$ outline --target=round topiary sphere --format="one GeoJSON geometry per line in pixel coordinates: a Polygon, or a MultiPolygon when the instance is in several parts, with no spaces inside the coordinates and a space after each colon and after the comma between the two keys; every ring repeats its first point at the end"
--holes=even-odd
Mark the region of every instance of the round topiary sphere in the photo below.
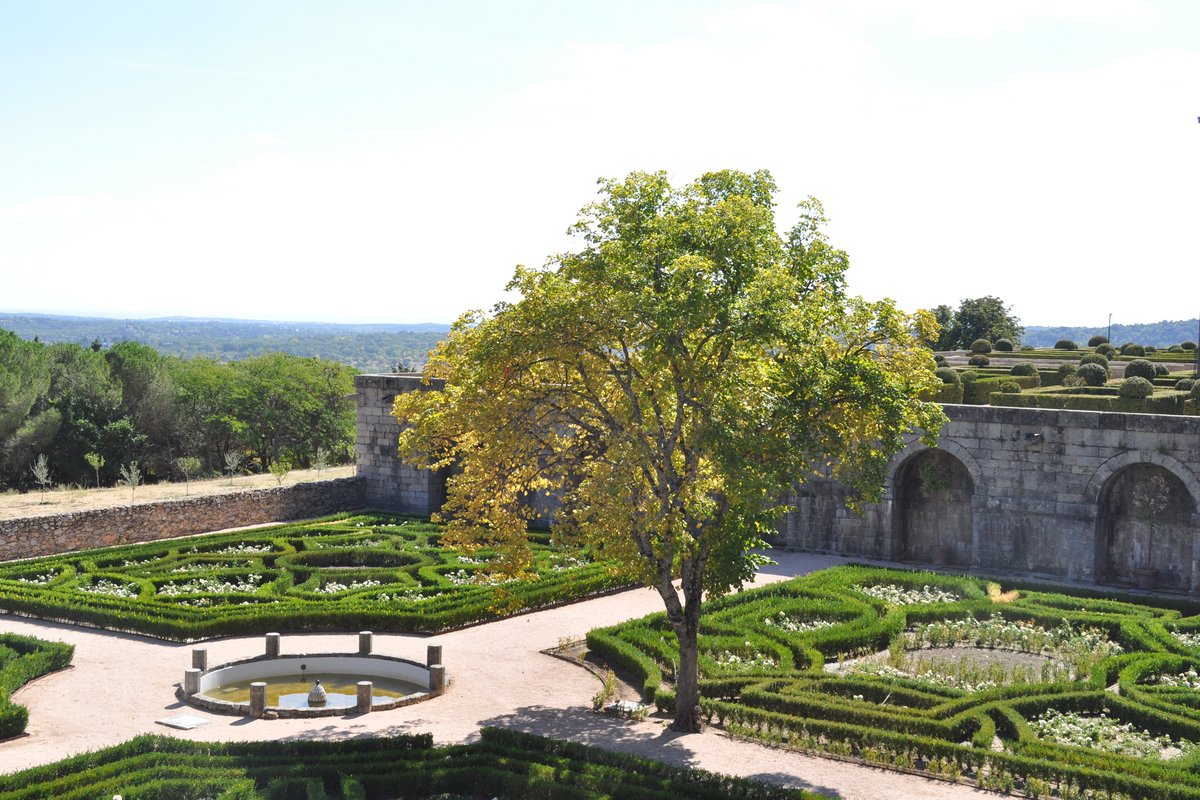
{"type": "Polygon", "coordinates": [[[989,340],[980,338],[973,341],[969,348],[972,353],[981,354],[991,353],[992,349],[992,344],[989,340]]]}
{"type": "Polygon", "coordinates": [[[1126,365],[1124,374],[1126,378],[1135,377],[1140,377],[1152,381],[1155,376],[1155,371],[1154,366],[1150,361],[1140,358],[1135,358],[1126,365]]]}
{"type": "Polygon", "coordinates": [[[1159,364],[1155,364],[1154,367],[1155,373],[1155,377],[1165,377],[1170,374],[1168,369],[1165,365],[1159,364]]]}
{"type": "Polygon", "coordinates": [[[1011,352],[1015,349],[1012,341],[1006,338],[999,338],[994,344],[994,349],[999,352],[1011,352]]]}
{"type": "Polygon", "coordinates": [[[967,363],[971,366],[985,367],[990,364],[990,359],[987,355],[978,354],[971,357],[967,363]]]}
{"type": "Polygon", "coordinates": [[[1109,361],[1104,355],[1097,353],[1091,353],[1083,356],[1080,360],[1080,365],[1093,364],[1097,364],[1105,368],[1107,372],[1109,361]]]}
{"type": "Polygon", "coordinates": [[[1109,376],[1108,371],[1105,367],[1097,363],[1086,363],[1079,367],[1076,374],[1089,386],[1103,386],[1107,381],[1109,376]]]}
{"type": "Polygon", "coordinates": [[[945,356],[939,353],[934,355],[934,359],[935,363],[939,366],[945,366],[947,363],[945,356]]]}
{"type": "Polygon", "coordinates": [[[1012,366],[1010,369],[1010,374],[1014,376],[1032,376],[1037,375],[1037,369],[1032,363],[1026,362],[1022,362],[1012,366]]]}
{"type": "Polygon", "coordinates": [[[1014,381],[1003,381],[1000,385],[999,390],[1001,393],[1008,394],[1017,394],[1021,393],[1021,385],[1014,381]]]}
{"type": "Polygon", "coordinates": [[[1196,380],[1193,386],[1190,391],[1189,396],[1190,399],[1200,401],[1200,380],[1196,380]]]}
{"type": "Polygon", "coordinates": [[[1103,344],[1107,344],[1109,340],[1105,335],[1094,335],[1088,339],[1088,347],[1095,348],[1103,344]]]}
{"type": "Polygon", "coordinates": [[[951,368],[937,368],[934,373],[944,384],[953,385],[961,385],[961,380],[957,371],[951,368]]]}
{"type": "Polygon", "coordinates": [[[1026,344],[1022,345],[1018,348],[1022,351],[1033,351],[1035,348],[1031,345],[1026,344]]]}
{"type": "Polygon", "coordinates": [[[1139,376],[1125,378],[1120,385],[1119,390],[1120,396],[1126,398],[1133,398],[1137,399],[1150,397],[1153,393],[1154,389],[1153,384],[1148,380],[1139,376]]]}
{"type": "Polygon", "coordinates": [[[1190,341],[1185,341],[1180,344],[1181,348],[1186,351],[1194,351],[1198,348],[1196,342],[1190,341]]]}
{"type": "Polygon", "coordinates": [[[1184,352],[1184,348],[1180,345],[1172,345],[1167,348],[1168,352],[1173,353],[1180,353],[1184,352]]]}
{"type": "Polygon", "coordinates": [[[1105,343],[1095,347],[1095,352],[1108,358],[1116,355],[1118,351],[1115,347],[1110,344],[1105,343]]]}
{"type": "Polygon", "coordinates": [[[1194,387],[1196,382],[1192,379],[1184,378],[1177,381],[1174,388],[1178,391],[1191,391],[1194,387]]]}
{"type": "Polygon", "coordinates": [[[1054,349],[1067,350],[1075,350],[1079,349],[1077,344],[1075,341],[1068,339],[1060,339],[1055,344],[1054,349]]]}
{"type": "Polygon", "coordinates": [[[1145,345],[1144,350],[1147,355],[1157,352],[1157,347],[1150,345],[1145,345]]]}
{"type": "Polygon", "coordinates": [[[968,369],[962,371],[959,375],[960,379],[963,384],[969,383],[978,379],[979,375],[976,371],[968,369]]]}
{"type": "Polygon", "coordinates": [[[1145,355],[1145,348],[1139,344],[1131,343],[1121,346],[1121,353],[1124,355],[1128,355],[1138,357],[1145,355]]]}
{"type": "Polygon", "coordinates": [[[1058,367],[1057,374],[1060,383],[1064,381],[1067,377],[1073,376],[1077,373],[1077,369],[1076,365],[1070,364],[1063,364],[1058,367]]]}

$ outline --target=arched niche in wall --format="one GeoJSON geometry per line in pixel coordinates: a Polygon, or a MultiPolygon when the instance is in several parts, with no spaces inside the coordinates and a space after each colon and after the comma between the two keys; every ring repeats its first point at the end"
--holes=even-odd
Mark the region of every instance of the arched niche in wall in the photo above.
{"type": "Polygon", "coordinates": [[[897,555],[904,560],[970,565],[973,560],[973,521],[972,500],[974,485],[966,466],[956,457],[941,449],[925,449],[908,458],[897,471],[895,485],[894,521],[897,537],[897,555]]]}
{"type": "Polygon", "coordinates": [[[1110,476],[1099,493],[1097,521],[1097,575],[1102,582],[1126,585],[1140,584],[1161,589],[1187,591],[1192,583],[1193,545],[1194,531],[1192,521],[1195,505],[1190,493],[1180,477],[1160,465],[1149,463],[1135,463],[1121,468],[1110,476]],[[1138,570],[1154,571],[1139,575],[1138,570]]]}

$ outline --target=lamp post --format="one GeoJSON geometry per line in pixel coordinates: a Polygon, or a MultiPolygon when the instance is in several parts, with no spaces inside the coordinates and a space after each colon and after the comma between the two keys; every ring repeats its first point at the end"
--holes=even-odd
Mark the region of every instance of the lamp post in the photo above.
{"type": "Polygon", "coordinates": [[[1108,325],[1106,339],[1111,345],[1111,326],[1112,314],[1111,311],[1108,315],[1108,325]]]}

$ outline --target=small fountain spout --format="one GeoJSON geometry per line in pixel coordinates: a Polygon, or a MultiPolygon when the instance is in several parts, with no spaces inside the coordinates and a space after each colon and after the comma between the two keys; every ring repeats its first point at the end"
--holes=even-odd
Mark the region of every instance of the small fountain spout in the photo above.
{"type": "Polygon", "coordinates": [[[322,686],[319,679],[315,679],[313,687],[308,693],[307,702],[308,706],[325,706],[327,702],[327,695],[325,690],[322,686]]]}

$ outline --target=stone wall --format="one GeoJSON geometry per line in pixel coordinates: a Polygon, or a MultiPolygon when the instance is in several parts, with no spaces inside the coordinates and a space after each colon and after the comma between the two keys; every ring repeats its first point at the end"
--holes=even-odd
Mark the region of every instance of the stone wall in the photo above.
{"type": "Polygon", "coordinates": [[[304,483],[288,487],[250,490],[226,494],[202,496],[48,516],[28,517],[0,520],[0,561],[54,554],[95,547],[149,541],[255,524],[315,517],[364,506],[364,479],[357,477],[304,483]]]}
{"type": "Polygon", "coordinates": [[[437,390],[442,385],[426,386],[419,374],[388,374],[384,375],[360,375],[355,377],[356,401],[356,454],[357,474],[365,480],[364,500],[370,507],[423,515],[431,514],[440,508],[445,498],[445,479],[443,475],[403,464],[397,457],[398,424],[392,414],[392,401],[398,392],[437,390]]]}

